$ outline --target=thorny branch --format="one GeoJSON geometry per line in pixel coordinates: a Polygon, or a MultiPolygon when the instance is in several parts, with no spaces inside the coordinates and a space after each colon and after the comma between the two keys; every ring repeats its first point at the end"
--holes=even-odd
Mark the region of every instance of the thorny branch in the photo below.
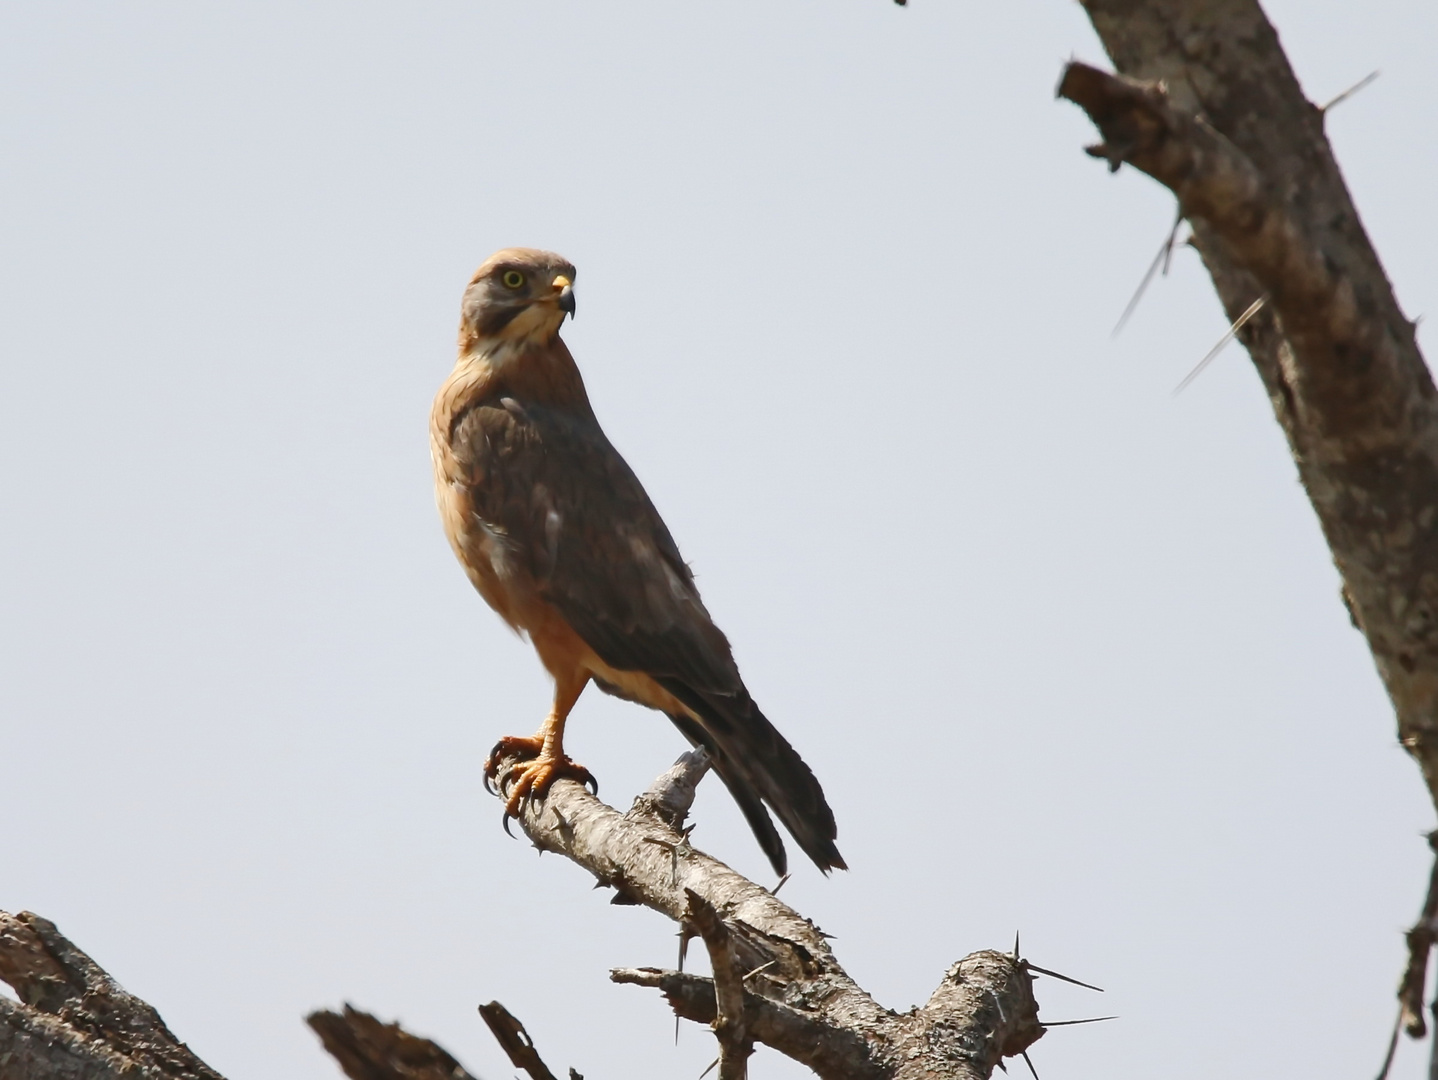
{"type": "MultiPolygon", "coordinates": [[[[1014,955],[990,951],[975,953],[953,965],[926,1005],[900,1014],[878,1005],[840,966],[822,932],[765,889],[692,846],[682,828],[697,779],[708,766],[700,753],[685,755],[623,814],[602,803],[581,786],[567,779],[557,781],[543,798],[523,805],[518,823],[537,848],[566,856],[630,902],[644,905],[697,932],[708,946],[717,981],[672,970],[622,968],[610,973],[615,982],[661,989],[678,1016],[713,1026],[719,1039],[725,1079],[743,1076],[743,1064],[754,1041],[768,1045],[832,1080],[928,1080],[986,1078],[1004,1057],[1020,1055],[1043,1034],[1027,964],[1014,955]]],[[[512,758],[500,763],[501,792],[505,776],[520,762],[512,758]]]]}
{"type": "Polygon", "coordinates": [[[753,1039],[748,1030],[743,981],[744,977],[732,936],[716,909],[694,890],[687,890],[687,921],[697,929],[709,952],[716,1011],[713,1027],[720,1049],[718,1080],[747,1080],[747,1059],[753,1053],[753,1039]]]}
{"type": "MultiPolygon", "coordinates": [[[[880,1007],[843,972],[821,932],[766,890],[689,845],[682,823],[709,762],[700,754],[685,755],[622,815],[568,780],[557,782],[544,799],[525,804],[520,821],[539,847],[564,853],[631,901],[665,913],[705,940],[716,979],[650,968],[612,971],[613,982],[658,988],[667,996],[677,1016],[710,1025],[719,1038],[722,1080],[742,1078],[755,1042],[768,1044],[831,1080],[985,1080],[1004,1057],[1021,1055],[1042,1035],[1028,962],[1014,954],[980,951],[952,965],[926,1005],[900,1014],[880,1007]]],[[[128,993],[39,916],[0,914],[0,977],[14,988],[22,1002],[0,1001],[0,1076],[16,1080],[223,1080],[172,1035],[152,1008],[128,993]]],[[[318,1011],[306,1019],[351,1080],[473,1080],[460,1064],[436,1044],[346,1005],[342,1013],[318,1011]]],[[[480,1010],[515,1065],[537,1080],[554,1080],[521,1025],[496,1001],[480,1010]]]]}
{"type": "MultiPolygon", "coordinates": [[[[832,1080],[985,1080],[1004,1057],[1021,1055],[1042,1035],[1028,962],[1013,954],[979,951],[953,965],[926,1004],[902,1014],[878,1006],[840,967],[821,932],[766,890],[690,846],[682,826],[699,779],[709,766],[702,754],[686,755],[622,815],[568,780],[557,782],[544,799],[525,804],[520,823],[532,840],[544,849],[564,852],[622,895],[669,915],[706,941],[716,979],[650,968],[612,971],[612,981],[661,989],[678,1016],[710,1025],[719,1039],[722,1080],[739,1080],[755,1042],[764,1042],[832,1080]]],[[[152,1008],[127,993],[40,916],[0,914],[0,977],[17,990],[21,1003],[0,999],[0,1077],[19,1080],[223,1080],[171,1034],[152,1008]]],[[[351,1080],[473,1080],[456,1060],[436,1044],[346,1005],[342,1013],[318,1011],[306,1019],[351,1080]]],[[[554,1080],[521,1025],[496,1001],[480,1011],[512,1061],[534,1080],[554,1080]]]]}
{"type": "MultiPolygon", "coordinates": [[[[1323,128],[1326,112],[1372,77],[1319,108],[1307,100],[1257,0],[1082,0],[1117,74],[1074,62],[1066,67],[1058,94],[1082,107],[1104,139],[1088,151],[1116,169],[1128,163],[1172,190],[1232,326],[1255,363],[1342,578],[1342,598],[1354,625],[1363,632],[1397,715],[1399,740],[1416,762],[1438,807],[1438,394],[1416,342],[1415,323],[1404,316],[1349,195],[1323,128]]],[[[1409,937],[1409,963],[1399,990],[1402,1026],[1415,1037],[1423,1034],[1422,982],[1436,934],[1432,887],[1422,916],[1409,937]]]]}

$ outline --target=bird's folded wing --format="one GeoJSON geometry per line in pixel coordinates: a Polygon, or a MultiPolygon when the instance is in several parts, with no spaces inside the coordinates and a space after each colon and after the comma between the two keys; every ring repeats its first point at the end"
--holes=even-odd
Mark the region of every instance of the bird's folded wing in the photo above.
{"type": "Polygon", "coordinates": [[[474,505],[485,525],[506,538],[511,557],[519,559],[538,586],[542,597],[555,607],[602,660],[613,668],[679,678],[696,689],[724,694],[743,690],[728,642],[706,612],[691,576],[668,530],[638,480],[592,417],[503,398],[470,410],[455,427],[454,444],[475,478],[474,505]]]}
{"type": "Polygon", "coordinates": [[[711,621],[673,539],[635,476],[591,416],[503,399],[474,409],[457,426],[455,442],[475,480],[473,502],[486,527],[509,543],[509,557],[520,560],[541,593],[605,663],[616,670],[644,672],[681,702],[690,715],[670,714],[690,742],[703,743],[714,757],[716,770],[735,797],[778,874],[787,866],[781,841],[761,803],[769,804],[821,870],[845,866],[835,844],[834,816],[813,773],[753,702],[744,686],[723,633],[711,621]]]}

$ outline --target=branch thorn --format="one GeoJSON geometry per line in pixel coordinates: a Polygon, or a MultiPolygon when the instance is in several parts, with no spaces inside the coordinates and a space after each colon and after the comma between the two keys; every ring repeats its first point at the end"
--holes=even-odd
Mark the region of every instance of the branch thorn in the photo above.
{"type": "Polygon", "coordinates": [[[1251,319],[1259,313],[1268,300],[1266,292],[1258,298],[1228,329],[1215,345],[1176,387],[1173,392],[1175,396],[1180,393],[1197,378],[1206,367],[1251,319]]]}
{"type": "Polygon", "coordinates": [[[1341,93],[1320,107],[1320,112],[1325,114],[1331,109],[1364,89],[1379,77],[1380,71],[1375,70],[1341,93]]]}
{"type": "Polygon", "coordinates": [[[1167,276],[1170,267],[1172,253],[1177,241],[1178,231],[1183,221],[1183,212],[1181,206],[1176,209],[1176,216],[1165,240],[1111,333],[1111,337],[1117,337],[1137,307],[1156,274],[1162,271],[1163,276],[1167,276]]]}
{"type": "Polygon", "coordinates": [[[1055,978],[1099,992],[1105,992],[1102,988],[1087,983],[1035,965],[1026,960],[1021,963],[1027,968],[1055,978]]]}
{"type": "Polygon", "coordinates": [[[1387,1080],[1391,1068],[1395,1057],[1400,1032],[1402,1025],[1403,1011],[1401,1008],[1393,1027],[1385,1056],[1377,1080],[1387,1080]]]}

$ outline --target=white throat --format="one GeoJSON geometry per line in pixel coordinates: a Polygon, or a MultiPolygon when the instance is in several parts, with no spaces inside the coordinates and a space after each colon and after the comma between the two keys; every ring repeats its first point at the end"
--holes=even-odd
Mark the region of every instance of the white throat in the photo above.
{"type": "Polygon", "coordinates": [[[556,336],[564,318],[564,313],[555,304],[535,303],[520,313],[499,334],[475,340],[470,349],[471,354],[486,361],[493,367],[501,367],[529,350],[546,347],[556,336]]]}

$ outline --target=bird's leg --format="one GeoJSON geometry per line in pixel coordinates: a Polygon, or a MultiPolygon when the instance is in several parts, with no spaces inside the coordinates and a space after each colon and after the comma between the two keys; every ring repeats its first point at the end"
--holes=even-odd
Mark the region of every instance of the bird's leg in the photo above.
{"type": "Polygon", "coordinates": [[[569,759],[563,750],[562,737],[567,718],[588,680],[587,676],[581,679],[557,681],[553,707],[537,733],[531,737],[508,736],[501,739],[492,750],[485,765],[486,782],[497,786],[506,797],[505,818],[518,816],[525,799],[542,797],[556,778],[567,776],[597,789],[597,784],[588,770],[569,759]],[[511,757],[526,759],[502,777],[497,774],[502,761],[511,757]]]}

